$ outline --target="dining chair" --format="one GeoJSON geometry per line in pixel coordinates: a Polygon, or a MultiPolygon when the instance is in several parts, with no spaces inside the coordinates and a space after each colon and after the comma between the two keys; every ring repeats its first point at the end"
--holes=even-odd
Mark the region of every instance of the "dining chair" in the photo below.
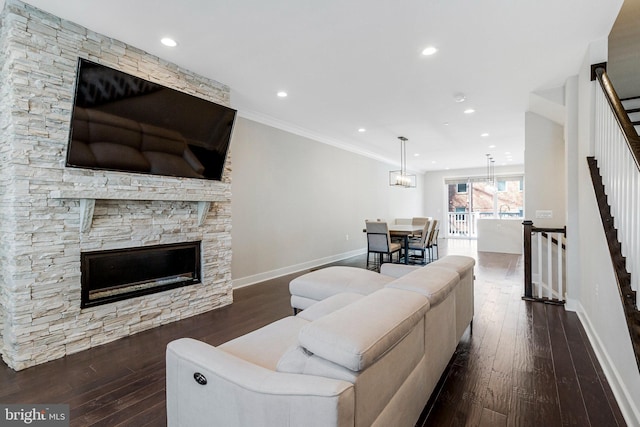
{"type": "Polygon", "coordinates": [[[427,220],[424,225],[423,229],[420,233],[420,237],[410,238],[408,244],[408,248],[411,253],[412,250],[415,254],[409,257],[410,260],[419,260],[422,265],[427,264],[427,255],[426,257],[427,249],[428,237],[430,236],[431,222],[427,220]],[[416,250],[421,254],[415,255],[416,250]]]}
{"type": "Polygon", "coordinates": [[[429,252],[430,261],[433,261],[434,259],[438,259],[436,254],[436,258],[433,256],[435,248],[437,255],[437,242],[439,231],[439,227],[438,220],[432,220],[432,224],[426,244],[426,248],[429,252]]]}
{"type": "MultiPolygon", "coordinates": [[[[430,222],[430,218],[426,217],[413,217],[411,221],[412,226],[413,225],[422,225],[422,226],[430,222]]],[[[416,232],[418,233],[414,233],[414,237],[420,237],[422,233],[423,232],[416,232]]]]}
{"type": "MultiPolygon", "coordinates": [[[[435,257],[436,261],[439,257],[438,248],[438,242],[439,226],[437,226],[435,230],[434,236],[433,239],[431,246],[432,248],[432,252],[434,248],[435,250],[436,255],[435,257]]],[[[433,260],[433,255],[432,258],[433,260]]]]}
{"type": "Polygon", "coordinates": [[[369,269],[370,261],[370,255],[374,253],[374,268],[379,271],[380,266],[384,261],[384,257],[386,254],[390,262],[393,260],[393,254],[397,252],[399,260],[400,256],[400,251],[403,245],[391,241],[387,223],[379,221],[365,221],[366,227],[368,249],[367,258],[367,269],[369,269]],[[376,260],[376,254],[378,259],[376,260]]]}

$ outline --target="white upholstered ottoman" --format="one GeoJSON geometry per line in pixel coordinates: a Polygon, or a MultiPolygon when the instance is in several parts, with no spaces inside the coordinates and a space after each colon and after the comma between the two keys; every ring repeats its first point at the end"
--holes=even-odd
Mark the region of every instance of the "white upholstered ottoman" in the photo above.
{"type": "Polygon", "coordinates": [[[291,305],[294,311],[306,309],[317,302],[339,293],[346,292],[367,295],[381,289],[395,278],[361,268],[341,266],[334,266],[316,270],[293,279],[290,283],[289,288],[291,296],[291,305]]]}

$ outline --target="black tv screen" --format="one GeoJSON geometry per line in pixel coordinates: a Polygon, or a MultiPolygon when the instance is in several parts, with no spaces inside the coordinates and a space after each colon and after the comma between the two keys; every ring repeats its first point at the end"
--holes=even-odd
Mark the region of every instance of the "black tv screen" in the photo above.
{"type": "Polygon", "coordinates": [[[84,59],[79,60],[69,145],[67,152],[66,166],[75,167],[217,180],[221,180],[234,122],[236,111],[232,109],[125,73],[84,59]]]}

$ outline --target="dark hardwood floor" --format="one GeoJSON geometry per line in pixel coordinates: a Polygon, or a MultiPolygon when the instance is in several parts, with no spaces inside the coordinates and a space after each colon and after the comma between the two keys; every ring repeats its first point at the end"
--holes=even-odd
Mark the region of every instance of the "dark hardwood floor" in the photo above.
{"type": "MultiPolygon", "coordinates": [[[[561,307],[522,301],[522,269],[520,256],[475,252],[475,242],[449,239],[440,243],[441,256],[447,253],[466,254],[476,258],[475,313],[473,335],[466,333],[430,401],[416,426],[553,426],[568,425],[602,427],[626,425],[577,316],[561,307]]],[[[16,373],[0,363],[0,403],[66,403],[71,406],[71,426],[166,426],[164,347],[173,339],[188,336],[216,345],[255,329],[290,314],[288,283],[297,273],[234,291],[235,302],[230,306],[148,331],[16,373]]],[[[363,255],[336,264],[364,267],[365,260],[363,255]]]]}

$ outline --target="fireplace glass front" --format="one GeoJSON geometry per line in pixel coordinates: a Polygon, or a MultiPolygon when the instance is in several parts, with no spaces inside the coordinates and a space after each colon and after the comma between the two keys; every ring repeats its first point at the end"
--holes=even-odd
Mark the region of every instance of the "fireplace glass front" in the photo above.
{"type": "Polygon", "coordinates": [[[81,253],[82,308],[89,307],[134,297],[163,291],[201,282],[200,253],[200,241],[184,243],[88,252],[81,253]]]}

